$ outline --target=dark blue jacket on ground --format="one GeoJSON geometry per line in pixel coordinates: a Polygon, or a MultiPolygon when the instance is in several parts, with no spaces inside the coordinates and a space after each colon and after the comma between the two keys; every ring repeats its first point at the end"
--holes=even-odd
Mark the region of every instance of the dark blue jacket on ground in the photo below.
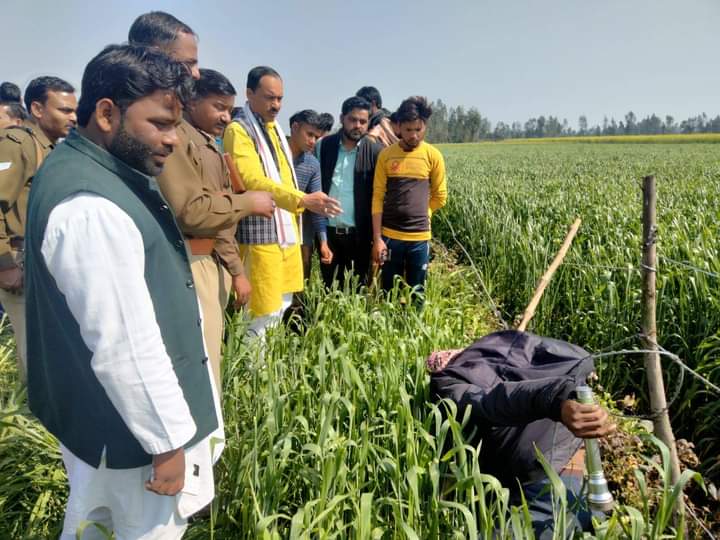
{"type": "Polygon", "coordinates": [[[556,471],[560,471],[583,443],[559,422],[561,401],[574,397],[575,387],[583,383],[595,366],[588,352],[577,346],[558,340],[538,336],[528,333],[511,330],[493,333],[478,340],[459,354],[442,370],[431,375],[430,389],[433,400],[450,399],[458,405],[458,419],[462,419],[467,408],[471,406],[471,418],[466,430],[471,443],[476,444],[482,439],[480,468],[482,472],[496,476],[506,487],[517,488],[517,479],[524,483],[538,480],[546,475],[536,458],[535,445],[539,449],[556,471]]]}

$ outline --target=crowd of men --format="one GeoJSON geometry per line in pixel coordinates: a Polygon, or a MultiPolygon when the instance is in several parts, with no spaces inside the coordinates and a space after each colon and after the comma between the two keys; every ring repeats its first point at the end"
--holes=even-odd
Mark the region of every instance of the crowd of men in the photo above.
{"type": "MultiPolygon", "coordinates": [[[[38,77],[29,83],[22,98],[17,85],[0,84],[0,300],[14,328],[20,377],[27,385],[30,409],[59,441],[70,489],[61,539],[102,537],[102,531],[84,524],[96,522],[120,539],[182,538],[189,517],[206,507],[214,497],[213,466],[225,446],[220,394],[224,312],[231,298],[249,314],[249,338],[262,340],[304,288],[317,250],[324,285],[355,293],[380,269],[380,283],[387,292],[402,283],[412,288],[421,307],[428,264],[432,214],[444,206],[448,197],[442,153],[423,140],[431,108],[423,97],[409,97],[391,114],[377,89],[368,85],[342,102],[339,129],[332,131],[333,117],[307,108],[290,116],[288,137],[277,121],[284,95],[282,75],[269,66],[258,66],[248,72],[243,103],[238,103],[236,88],[223,73],[198,66],[198,38],[190,27],[168,13],[152,11],[135,19],[125,44],[107,46],[85,66],[79,100],[72,85],[56,77],[38,77]]],[[[490,335],[464,350],[435,352],[428,361],[433,399],[449,399],[471,408],[473,433],[483,435],[484,465],[510,486],[522,480],[538,534],[552,535],[553,518],[541,472],[533,459],[536,442],[575,494],[583,471],[579,437],[601,437],[614,429],[601,407],[576,404],[572,393],[592,367],[583,350],[518,332],[490,335]]],[[[589,512],[576,514],[572,528],[588,528],[589,512]]]]}
{"type": "Polygon", "coordinates": [[[86,520],[100,523],[119,538],[181,538],[190,516],[207,505],[214,496],[213,466],[224,444],[220,396],[224,312],[231,298],[248,311],[250,333],[261,340],[269,327],[278,323],[309,275],[316,249],[325,286],[342,286],[348,277],[361,286],[369,282],[372,264],[381,268],[381,282],[386,291],[404,281],[422,298],[428,263],[431,215],[448,200],[442,154],[423,140],[431,109],[424,97],[409,97],[392,114],[384,108],[379,91],[368,85],[342,103],[339,128],[332,133],[333,116],[306,109],[291,115],[288,137],[277,121],[284,95],[282,75],[269,66],[256,66],[247,74],[245,100],[238,104],[236,88],[222,72],[199,67],[197,34],[186,24],[164,12],[150,12],[135,19],[125,44],[107,46],[85,67],[78,101],[75,87],[56,77],[39,77],[29,82],[21,102],[19,87],[7,82],[0,87],[0,300],[14,328],[20,377],[27,384],[30,409],[59,440],[70,487],[62,538],[74,538],[86,520]]]}

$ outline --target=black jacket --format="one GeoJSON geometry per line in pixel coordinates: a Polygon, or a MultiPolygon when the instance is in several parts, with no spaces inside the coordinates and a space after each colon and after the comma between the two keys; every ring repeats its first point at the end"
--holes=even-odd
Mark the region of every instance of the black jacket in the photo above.
{"type": "Polygon", "coordinates": [[[434,400],[446,398],[458,404],[458,418],[462,418],[467,407],[471,407],[468,435],[475,429],[472,443],[476,444],[482,438],[480,471],[495,476],[508,487],[516,487],[515,477],[524,483],[542,478],[545,474],[536,458],[535,444],[557,472],[563,468],[582,443],[559,422],[561,401],[574,396],[576,386],[584,383],[586,376],[595,368],[588,353],[579,347],[562,341],[512,330],[493,333],[480,339],[460,353],[442,370],[431,375],[431,394],[434,400]]]}
{"type": "MultiPolygon", "coordinates": [[[[372,238],[372,229],[371,208],[374,173],[378,155],[382,149],[382,145],[365,136],[358,144],[358,151],[355,164],[354,187],[355,223],[358,237],[369,242],[372,238]]],[[[339,145],[341,144],[342,130],[337,132],[322,139],[320,150],[321,180],[323,193],[329,194],[332,183],[332,179],[339,153],[339,145]]]]}

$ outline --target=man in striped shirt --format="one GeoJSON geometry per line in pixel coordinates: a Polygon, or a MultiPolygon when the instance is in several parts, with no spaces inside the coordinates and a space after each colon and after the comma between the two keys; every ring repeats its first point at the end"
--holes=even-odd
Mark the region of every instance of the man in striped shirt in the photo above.
{"type": "Polygon", "coordinates": [[[325,112],[327,113],[319,113],[319,124],[320,134],[319,139],[329,134],[332,130],[334,122],[334,118],[332,114],[325,112]]]}
{"type": "MultiPolygon", "coordinates": [[[[315,145],[321,134],[322,129],[320,116],[316,111],[308,109],[295,113],[290,119],[290,127],[289,146],[292,153],[298,186],[299,190],[309,194],[321,190],[321,173],[319,161],[313,154],[315,145]]],[[[328,245],[327,236],[327,220],[321,215],[308,211],[303,215],[302,238],[302,246],[303,274],[305,279],[309,279],[315,237],[317,237],[321,263],[330,265],[333,255],[328,245]]]]}

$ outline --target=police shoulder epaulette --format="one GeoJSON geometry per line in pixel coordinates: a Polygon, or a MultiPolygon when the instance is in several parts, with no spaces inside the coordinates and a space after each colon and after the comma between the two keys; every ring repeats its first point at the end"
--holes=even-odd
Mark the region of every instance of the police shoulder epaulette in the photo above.
{"type": "Polygon", "coordinates": [[[29,128],[25,126],[8,126],[5,131],[7,138],[19,144],[22,144],[24,137],[19,133],[13,133],[13,131],[18,131],[26,133],[32,137],[34,136],[33,131],[29,128]]]}

